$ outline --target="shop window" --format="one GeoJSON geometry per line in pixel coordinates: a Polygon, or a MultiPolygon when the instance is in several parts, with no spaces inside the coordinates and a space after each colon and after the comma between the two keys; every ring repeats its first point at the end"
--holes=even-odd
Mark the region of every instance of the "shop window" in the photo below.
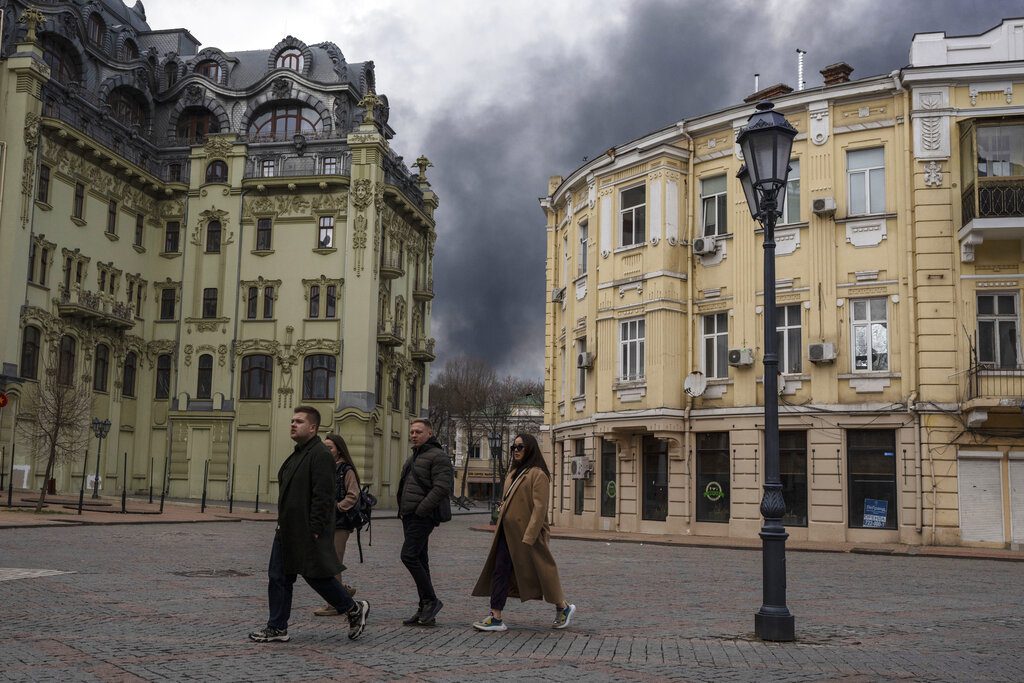
{"type": "Polygon", "coordinates": [[[891,430],[847,430],[848,478],[848,527],[853,528],[897,529],[897,497],[895,432],[891,430]]]}
{"type": "Polygon", "coordinates": [[[697,434],[696,463],[696,521],[701,522],[728,523],[730,518],[730,465],[728,432],[708,432],[697,434]]]}
{"type": "Polygon", "coordinates": [[[668,442],[646,435],[643,439],[643,455],[642,472],[643,482],[642,519],[654,521],[666,521],[668,508],[668,487],[669,483],[668,462],[668,442]]]}
{"type": "MultiPolygon", "coordinates": [[[[574,488],[574,515],[582,515],[584,511],[585,499],[585,479],[577,478],[573,480],[574,488]]],[[[574,456],[578,458],[584,457],[586,453],[584,439],[574,439],[574,456]]]]}
{"type": "Polygon", "coordinates": [[[600,493],[601,503],[601,517],[616,517],[617,478],[616,473],[616,446],[614,442],[606,441],[601,439],[601,489],[600,493]]]}
{"type": "Polygon", "coordinates": [[[808,468],[807,453],[807,431],[787,431],[779,432],[780,475],[785,506],[783,521],[784,526],[807,526],[808,504],[807,472],[808,468]]]}

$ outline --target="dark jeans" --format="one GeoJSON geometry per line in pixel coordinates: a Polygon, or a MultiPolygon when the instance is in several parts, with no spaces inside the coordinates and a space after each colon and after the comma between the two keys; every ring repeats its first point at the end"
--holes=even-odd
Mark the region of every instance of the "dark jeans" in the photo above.
{"type": "Polygon", "coordinates": [[[499,530],[498,535],[495,559],[492,577],[492,586],[490,602],[491,609],[500,611],[504,609],[510,589],[511,579],[513,575],[513,566],[508,547],[503,530],[499,530]]]}
{"type": "MultiPolygon", "coordinates": [[[[283,547],[279,538],[275,535],[268,570],[269,619],[266,626],[277,629],[287,630],[293,595],[293,586],[297,578],[297,574],[285,574],[284,566],[283,547]]],[[[351,609],[355,604],[351,597],[334,577],[303,577],[307,584],[312,588],[329,604],[342,613],[351,609]]]]}
{"type": "Polygon", "coordinates": [[[410,573],[416,585],[420,602],[437,600],[431,581],[428,556],[428,542],[430,533],[435,529],[434,519],[421,517],[414,515],[406,515],[402,517],[404,536],[404,541],[401,551],[401,559],[410,573]]]}

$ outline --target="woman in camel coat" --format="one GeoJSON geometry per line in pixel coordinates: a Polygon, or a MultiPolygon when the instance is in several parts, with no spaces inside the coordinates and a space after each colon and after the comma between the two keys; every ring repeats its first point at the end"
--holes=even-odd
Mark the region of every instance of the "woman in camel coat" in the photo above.
{"type": "Polygon", "coordinates": [[[504,491],[495,533],[487,560],[473,592],[473,596],[490,596],[490,615],[472,626],[480,631],[506,631],[507,627],[502,619],[502,612],[508,596],[519,597],[522,601],[542,599],[556,606],[556,616],[552,628],[563,629],[569,625],[576,609],[575,605],[569,604],[563,594],[557,567],[549,549],[550,534],[547,519],[547,505],[550,495],[550,475],[536,440],[532,435],[522,434],[515,437],[512,447],[513,462],[505,482],[504,491]]]}

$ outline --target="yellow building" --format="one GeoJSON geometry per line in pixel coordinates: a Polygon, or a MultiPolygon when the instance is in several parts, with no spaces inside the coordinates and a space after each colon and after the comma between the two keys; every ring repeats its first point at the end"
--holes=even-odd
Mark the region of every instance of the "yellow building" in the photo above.
{"type": "Polygon", "coordinates": [[[797,130],[784,209],[776,231],[782,476],[787,507],[784,521],[792,539],[1020,547],[1024,539],[1024,369],[1019,358],[1024,222],[1024,20],[1014,18],[978,36],[916,35],[909,66],[887,75],[853,81],[844,62],[823,69],[824,86],[795,91],[780,84],[753,94],[743,104],[680,122],[614,148],[566,176],[552,178],[542,205],[547,216],[546,439],[556,483],[552,504],[555,524],[578,528],[719,536],[756,537],[764,469],[762,234],[751,218],[736,174],[742,162],[735,137],[759,99],[771,99],[797,130]]]}
{"type": "MultiPolygon", "coordinates": [[[[385,501],[393,498],[407,446],[408,419],[426,406],[427,369],[434,356],[429,324],[437,199],[426,180],[427,158],[418,158],[416,174],[390,149],[387,97],[375,95],[373,62],[349,63],[334,43],[308,44],[289,36],[272,49],[234,53],[200,45],[185,29],[152,30],[139,3],[129,9],[121,0],[94,2],[11,3],[0,66],[0,137],[4,141],[0,238],[6,285],[0,292],[0,362],[13,400],[0,420],[0,441],[8,458],[17,440],[15,422],[48,360],[68,376],[82,377],[93,391],[94,415],[113,424],[98,458],[103,492],[140,491],[167,479],[170,495],[198,497],[206,474],[211,498],[275,498],[277,469],[292,447],[287,430],[293,406],[312,403],[324,416],[323,430],[344,434],[362,477],[385,501]]],[[[28,456],[28,444],[17,444],[14,484],[39,487],[44,473],[28,456]]],[[[84,470],[82,461],[55,472],[57,491],[78,490],[84,470]]],[[[89,480],[97,445],[89,442],[89,480]]]]}

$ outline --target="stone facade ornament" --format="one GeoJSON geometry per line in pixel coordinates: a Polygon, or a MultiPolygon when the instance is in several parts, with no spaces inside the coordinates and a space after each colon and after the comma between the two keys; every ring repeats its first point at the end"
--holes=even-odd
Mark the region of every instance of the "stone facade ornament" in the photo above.
{"type": "Polygon", "coordinates": [[[208,157],[227,157],[232,152],[233,146],[231,142],[226,137],[210,137],[204,146],[204,150],[208,157]]]}
{"type": "Polygon", "coordinates": [[[283,77],[279,77],[273,81],[271,89],[275,98],[280,99],[286,98],[290,93],[292,89],[292,84],[290,80],[283,77]]]}
{"type": "Polygon", "coordinates": [[[183,99],[186,104],[197,104],[203,99],[204,89],[199,85],[195,84],[191,84],[185,88],[183,95],[183,99]]]}
{"type": "Polygon", "coordinates": [[[40,116],[30,111],[25,118],[24,136],[25,148],[25,155],[23,164],[21,222],[23,229],[27,227],[29,219],[35,176],[35,151],[39,144],[40,132],[40,116]]]}
{"type": "Polygon", "coordinates": [[[913,106],[914,154],[919,159],[949,159],[950,153],[949,115],[950,110],[948,88],[938,87],[926,89],[915,90],[913,106]]]}
{"type": "Polygon", "coordinates": [[[943,176],[940,165],[934,160],[927,163],[924,167],[925,184],[929,187],[941,187],[943,180],[943,176]]]}
{"type": "Polygon", "coordinates": [[[830,126],[829,103],[825,101],[811,103],[808,108],[810,121],[810,139],[813,144],[819,146],[826,144],[830,135],[830,126]]]}

